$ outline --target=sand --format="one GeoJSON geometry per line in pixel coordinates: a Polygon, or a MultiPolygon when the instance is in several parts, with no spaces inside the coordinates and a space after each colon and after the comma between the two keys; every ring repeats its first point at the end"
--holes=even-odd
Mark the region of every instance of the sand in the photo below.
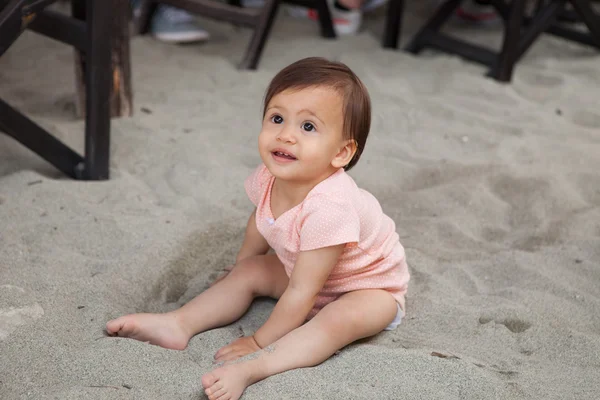
{"type": "MultiPolygon", "coordinates": [[[[138,37],[131,41],[136,115],[113,121],[111,180],[103,182],[74,182],[8,137],[0,134],[0,399],[203,399],[200,376],[211,369],[214,352],[243,332],[251,333],[265,321],[275,302],[258,300],[240,322],[195,336],[185,351],[168,350],[128,339],[105,337],[104,322],[123,313],[172,310],[203,290],[222,267],[234,259],[251,206],[243,191],[243,180],[260,161],[256,149],[262,95],[268,81],[281,67],[304,56],[321,55],[347,62],[365,82],[372,95],[374,110],[372,133],[361,162],[350,172],[360,186],[372,192],[395,221],[413,273],[407,300],[408,316],[398,329],[352,345],[318,367],[290,371],[249,387],[243,399],[597,399],[600,389],[600,55],[591,49],[544,35],[518,65],[511,85],[502,85],[484,77],[485,69],[451,56],[428,51],[419,57],[380,49],[381,13],[368,17],[366,30],[355,37],[332,41],[319,39],[316,24],[291,19],[281,12],[258,72],[242,72],[236,68],[250,32],[215,22],[206,22],[214,40],[202,46],[173,46],[138,37]]],[[[75,118],[72,49],[28,32],[0,60],[0,95],[78,150],[82,149],[82,121],[75,118]]],[[[498,28],[478,29],[478,42],[498,44],[498,28]]],[[[405,27],[407,36],[418,26],[421,11],[412,9],[405,27]]],[[[468,36],[476,31],[454,25],[453,30],[468,36]]]]}

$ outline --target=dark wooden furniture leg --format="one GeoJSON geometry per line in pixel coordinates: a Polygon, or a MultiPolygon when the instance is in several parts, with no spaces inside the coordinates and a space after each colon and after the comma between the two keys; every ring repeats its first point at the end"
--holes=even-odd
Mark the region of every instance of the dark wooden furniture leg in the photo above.
{"type": "Polygon", "coordinates": [[[600,48],[600,16],[594,11],[589,2],[589,0],[570,0],[574,8],[579,14],[581,19],[586,25],[596,46],[600,48]]]}
{"type": "Polygon", "coordinates": [[[110,93],[112,84],[111,69],[111,32],[112,6],[106,2],[101,2],[94,0],[86,0],[86,18],[88,26],[88,49],[85,72],[86,82],[86,118],[85,141],[85,163],[84,178],[95,180],[109,178],[110,130],[110,93]]]}
{"type": "Polygon", "coordinates": [[[507,20],[505,22],[504,36],[502,49],[497,58],[497,62],[490,75],[501,82],[509,82],[512,77],[513,68],[519,57],[519,40],[521,36],[521,30],[524,23],[524,17],[526,0],[513,0],[511,4],[507,20]]]}
{"type": "Polygon", "coordinates": [[[383,41],[382,45],[384,48],[397,49],[402,25],[402,20],[404,11],[405,1],[403,0],[389,0],[387,8],[386,19],[383,36],[383,41]]]}
{"type": "Polygon", "coordinates": [[[463,0],[449,0],[440,6],[436,11],[432,17],[414,37],[406,47],[406,51],[415,54],[417,54],[425,48],[430,40],[439,36],[437,32],[446,21],[451,17],[455,10],[459,7],[463,0]]]}
{"type": "Polygon", "coordinates": [[[75,171],[82,171],[84,167],[82,157],[70,148],[64,144],[30,119],[8,105],[7,103],[0,99],[0,130],[20,143],[32,151],[69,177],[76,179],[82,177],[75,171]]]}
{"type": "Polygon", "coordinates": [[[501,52],[495,52],[487,48],[466,42],[452,37],[438,31],[456,9],[465,0],[448,0],[439,7],[433,16],[417,34],[406,48],[407,51],[416,54],[426,47],[431,47],[439,50],[458,55],[466,59],[483,64],[490,68],[488,75],[501,82],[510,82],[513,70],[516,64],[541,34],[546,32],[585,44],[589,44],[600,48],[600,17],[593,10],[590,4],[590,0],[551,0],[547,1],[538,0],[533,11],[533,17],[525,16],[526,0],[489,0],[489,2],[503,18],[505,26],[503,45],[501,52]],[[557,24],[560,15],[564,12],[567,1],[572,3],[576,12],[589,28],[590,34],[563,27],[557,24]]]}
{"type": "Polygon", "coordinates": [[[34,1],[12,0],[0,0],[0,55],[1,57],[4,53],[29,25],[36,17],[39,12],[43,11],[45,7],[57,1],[58,0],[42,0],[34,1]]]}
{"type": "Polygon", "coordinates": [[[277,12],[280,0],[266,0],[262,13],[260,14],[260,18],[254,30],[251,40],[244,57],[240,64],[240,68],[254,70],[257,68],[262,52],[271,29],[277,12]]]}
{"type": "MultiPolygon", "coordinates": [[[[85,148],[83,157],[28,118],[0,99],[0,130],[12,137],[49,162],[65,174],[75,179],[100,180],[109,179],[110,133],[110,96],[114,73],[111,68],[112,24],[119,19],[113,17],[114,5],[106,1],[88,0],[72,0],[72,10],[76,18],[70,18],[63,14],[44,9],[51,1],[29,0],[11,0],[11,17],[17,16],[25,26],[39,33],[72,46],[81,53],[82,67],[85,79],[86,99],[85,148]]],[[[23,26],[5,25],[2,21],[8,21],[5,7],[0,10],[0,34],[8,26],[13,40],[21,33],[23,26]]]]}
{"type": "MultiPolygon", "coordinates": [[[[112,82],[110,100],[111,108],[110,117],[132,116],[133,112],[133,98],[131,80],[129,25],[129,14],[130,4],[129,0],[103,0],[112,4],[111,33],[111,58],[112,82]]],[[[86,58],[85,52],[80,51],[75,54],[75,64],[77,96],[77,115],[84,118],[86,114],[87,78],[85,74],[86,58]]],[[[86,6],[81,0],[77,0],[72,6],[72,15],[76,18],[85,22],[86,16],[86,6]]]]}
{"type": "MultiPolygon", "coordinates": [[[[240,68],[253,70],[257,67],[270,32],[281,0],[267,0],[262,8],[255,9],[240,7],[241,0],[228,0],[224,1],[212,0],[143,0],[141,4],[141,14],[136,23],[138,34],[145,34],[149,29],[151,19],[157,4],[167,4],[205,17],[228,22],[237,25],[248,27],[254,30],[252,37],[240,64],[240,68]]],[[[328,38],[336,37],[327,0],[286,0],[286,2],[317,9],[322,36],[328,38]]]]}
{"type": "Polygon", "coordinates": [[[112,83],[111,69],[112,17],[112,0],[101,2],[90,0],[72,0],[72,13],[74,18],[85,20],[88,27],[86,51],[78,54],[80,69],[83,73],[85,85],[85,148],[85,161],[81,173],[83,179],[108,179],[109,171],[110,125],[110,95],[112,83]]]}
{"type": "Polygon", "coordinates": [[[533,18],[528,21],[520,39],[518,58],[519,60],[541,34],[549,29],[556,20],[562,9],[563,10],[567,0],[555,0],[540,10],[533,18]]]}
{"type": "Polygon", "coordinates": [[[326,0],[316,0],[316,8],[318,15],[321,32],[321,36],[325,38],[336,38],[336,34],[334,29],[332,17],[329,8],[328,4],[326,0]]]}
{"type": "Polygon", "coordinates": [[[149,0],[140,0],[140,14],[138,18],[134,18],[135,24],[135,32],[141,35],[147,34],[150,31],[151,21],[159,4],[155,1],[149,0]]]}
{"type": "MultiPolygon", "coordinates": [[[[262,9],[255,27],[253,35],[244,57],[240,65],[241,69],[255,70],[258,66],[265,44],[271,29],[281,0],[266,0],[265,4],[262,9]]],[[[328,38],[336,38],[330,11],[326,0],[317,0],[311,4],[316,7],[318,14],[321,32],[322,36],[328,38]]],[[[292,1],[297,4],[308,5],[301,0],[299,1],[292,1]]]]}
{"type": "MultiPolygon", "coordinates": [[[[85,42],[81,39],[85,31],[85,26],[61,15],[44,11],[44,7],[51,3],[28,0],[12,0],[7,4],[0,3],[3,7],[0,11],[0,43],[4,52],[22,32],[26,28],[30,28],[35,31],[60,41],[83,48],[85,42]]],[[[0,99],[0,130],[32,151],[69,177],[78,178],[77,170],[83,170],[84,159],[74,151],[37,124],[4,101],[0,99]]]]}
{"type": "Polygon", "coordinates": [[[111,62],[112,78],[111,97],[110,101],[111,107],[111,117],[120,117],[133,115],[133,93],[131,69],[130,44],[130,32],[129,28],[130,16],[130,7],[129,0],[111,0],[113,5],[113,15],[111,27],[112,33],[111,40],[111,62]]]}

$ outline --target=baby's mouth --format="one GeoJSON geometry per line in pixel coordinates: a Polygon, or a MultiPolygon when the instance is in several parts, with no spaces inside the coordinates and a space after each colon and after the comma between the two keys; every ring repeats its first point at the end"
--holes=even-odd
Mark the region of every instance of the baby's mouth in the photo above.
{"type": "Polygon", "coordinates": [[[275,151],[271,153],[275,156],[291,160],[295,160],[297,159],[294,155],[280,151],[275,151]]]}

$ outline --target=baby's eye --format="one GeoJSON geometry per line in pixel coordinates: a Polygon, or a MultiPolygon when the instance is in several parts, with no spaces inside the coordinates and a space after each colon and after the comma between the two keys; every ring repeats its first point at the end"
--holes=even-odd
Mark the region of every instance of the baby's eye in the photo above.
{"type": "Polygon", "coordinates": [[[304,122],[302,126],[302,129],[306,131],[311,132],[315,131],[315,128],[313,124],[309,122],[304,122]]]}
{"type": "Polygon", "coordinates": [[[275,115],[271,117],[271,121],[276,124],[280,124],[283,123],[283,118],[279,115],[275,115]]]}

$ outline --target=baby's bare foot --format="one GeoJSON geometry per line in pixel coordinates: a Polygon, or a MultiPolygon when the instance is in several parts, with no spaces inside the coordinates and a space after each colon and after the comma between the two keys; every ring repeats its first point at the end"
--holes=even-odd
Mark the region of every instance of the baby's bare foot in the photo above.
{"type": "Polygon", "coordinates": [[[213,371],[202,376],[201,381],[209,400],[238,400],[249,385],[253,383],[251,372],[246,363],[233,364],[213,370],[213,371]]]}
{"type": "Polygon", "coordinates": [[[186,348],[191,336],[180,324],[175,315],[171,313],[163,314],[154,314],[143,313],[139,314],[131,314],[109,321],[106,326],[107,334],[114,336],[127,337],[169,349],[182,350],[186,348]]]}

